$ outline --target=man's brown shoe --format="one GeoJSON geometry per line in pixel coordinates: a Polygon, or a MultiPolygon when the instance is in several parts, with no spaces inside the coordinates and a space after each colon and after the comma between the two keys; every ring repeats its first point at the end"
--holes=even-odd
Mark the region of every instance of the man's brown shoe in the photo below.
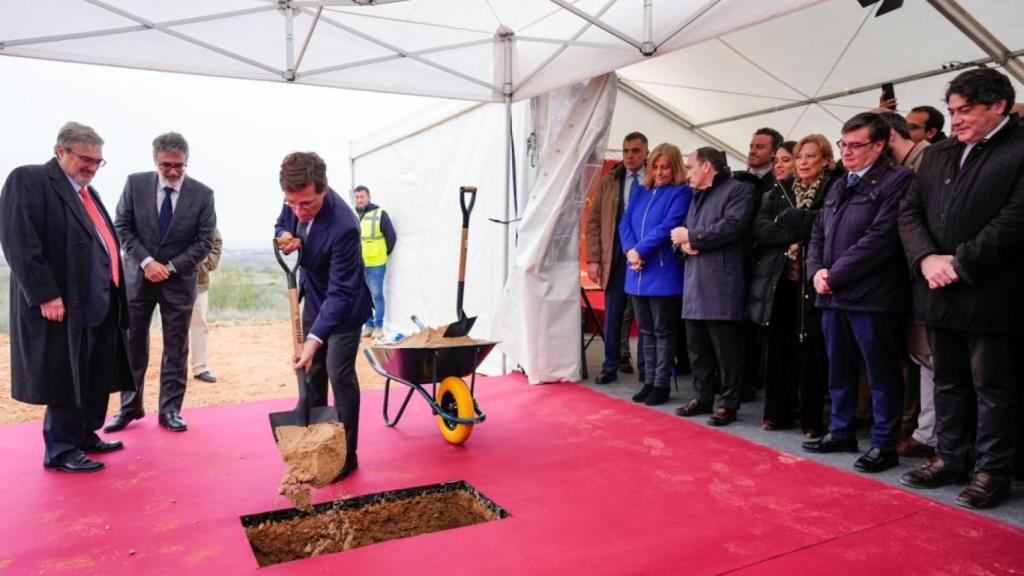
{"type": "Polygon", "coordinates": [[[952,469],[940,457],[936,456],[925,461],[920,468],[903,474],[900,479],[901,483],[912,488],[925,489],[930,489],[952,484],[961,484],[966,482],[967,476],[963,470],[952,469]]]}
{"type": "Polygon", "coordinates": [[[675,410],[675,413],[680,416],[686,417],[690,417],[702,414],[709,414],[713,411],[711,406],[702,405],[696,398],[690,400],[675,410]]]}
{"type": "Polygon", "coordinates": [[[897,444],[896,451],[899,456],[911,457],[932,458],[935,454],[935,448],[926,444],[919,442],[911,436],[903,439],[897,444]]]}
{"type": "Polygon", "coordinates": [[[708,420],[708,424],[712,426],[725,426],[735,422],[737,415],[737,411],[726,407],[718,407],[708,420]]]}
{"type": "Polygon", "coordinates": [[[1010,494],[1011,476],[995,475],[984,471],[980,471],[975,474],[971,483],[960,493],[956,499],[957,504],[966,508],[977,509],[991,508],[999,504],[1010,494]]]}

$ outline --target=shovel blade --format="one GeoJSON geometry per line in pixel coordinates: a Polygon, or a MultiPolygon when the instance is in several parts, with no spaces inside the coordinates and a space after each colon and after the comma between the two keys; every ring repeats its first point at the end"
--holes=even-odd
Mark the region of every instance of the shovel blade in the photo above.
{"type": "Polygon", "coordinates": [[[443,336],[448,338],[466,336],[472,328],[477,318],[478,317],[466,317],[464,313],[462,313],[457,321],[449,325],[443,336]]]}
{"type": "Polygon", "coordinates": [[[300,408],[295,410],[283,412],[269,413],[269,419],[276,442],[277,438],[277,428],[284,426],[307,426],[319,423],[331,421],[339,421],[338,415],[334,407],[329,406],[311,408],[307,411],[300,408]]]}

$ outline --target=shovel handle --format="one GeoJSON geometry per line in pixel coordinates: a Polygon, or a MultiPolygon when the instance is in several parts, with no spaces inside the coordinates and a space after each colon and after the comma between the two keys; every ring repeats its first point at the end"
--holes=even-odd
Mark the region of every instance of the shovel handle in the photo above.
{"type": "MultiPolygon", "coordinates": [[[[463,217],[462,227],[459,273],[458,279],[461,285],[465,279],[465,271],[467,258],[468,242],[468,232],[470,215],[475,204],[477,188],[474,186],[462,186],[460,189],[460,205],[463,217]],[[467,206],[466,199],[467,194],[471,197],[467,206]]],[[[462,307],[462,287],[460,284],[459,288],[458,307],[460,311],[462,307]]]]}
{"type": "Polygon", "coordinates": [[[301,317],[299,313],[299,301],[297,288],[291,287],[288,292],[293,350],[294,357],[299,357],[302,352],[304,342],[303,341],[302,326],[301,317]]]}

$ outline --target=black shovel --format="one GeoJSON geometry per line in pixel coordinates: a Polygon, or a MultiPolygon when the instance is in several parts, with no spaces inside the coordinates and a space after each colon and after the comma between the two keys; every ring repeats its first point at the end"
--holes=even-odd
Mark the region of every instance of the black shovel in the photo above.
{"type": "Polygon", "coordinates": [[[443,337],[459,337],[467,335],[476,321],[476,317],[467,318],[463,309],[463,302],[467,253],[469,219],[475,202],[477,188],[473,186],[462,186],[460,190],[460,202],[463,219],[462,224],[461,245],[457,299],[457,310],[458,320],[447,327],[443,337]],[[471,199],[467,207],[466,200],[466,194],[471,195],[471,199]]]}
{"type": "MultiPolygon", "coordinates": [[[[306,400],[306,372],[304,368],[297,373],[299,398],[297,407],[293,411],[269,413],[270,424],[276,441],[278,437],[277,428],[284,426],[305,426],[318,423],[339,420],[335,408],[331,406],[315,407],[309,407],[306,400]]],[[[276,258],[287,275],[293,350],[294,358],[300,357],[303,347],[303,338],[296,278],[296,274],[301,258],[301,247],[297,253],[297,257],[293,266],[287,264],[275,239],[274,246],[276,258]]]]}

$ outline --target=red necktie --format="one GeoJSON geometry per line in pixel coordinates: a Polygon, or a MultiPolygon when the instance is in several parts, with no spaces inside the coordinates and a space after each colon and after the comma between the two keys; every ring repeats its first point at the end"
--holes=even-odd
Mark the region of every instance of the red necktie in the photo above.
{"type": "Polygon", "coordinates": [[[87,189],[83,187],[80,192],[86,211],[103,240],[107,249],[111,265],[112,280],[115,286],[119,286],[119,254],[117,246],[111,233],[87,189]]]}

